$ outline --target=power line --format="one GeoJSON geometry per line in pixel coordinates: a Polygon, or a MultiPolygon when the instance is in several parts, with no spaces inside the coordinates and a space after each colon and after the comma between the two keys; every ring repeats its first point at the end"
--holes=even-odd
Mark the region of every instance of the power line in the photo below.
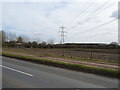
{"type": "MultiPolygon", "coordinates": [[[[85,12],[86,12],[86,9],[88,9],[88,8],[90,4],[87,6],[87,8],[86,8],[80,12],[71,22],[70,25],[78,18],[85,12]]],[[[68,23],[66,26],[69,25],[68,23]]]]}
{"type": "MultiPolygon", "coordinates": [[[[110,32],[101,33],[92,35],[86,36],[87,38],[90,37],[94,37],[104,35],[113,33],[109,31],[110,32]]],[[[76,38],[78,37],[74,37],[72,38],[76,38]]],[[[85,38],[84,36],[83,38],[85,38]]],[[[114,32],[115,32],[115,31],[114,30],[114,32]]],[[[81,37],[81,36],[80,35],[80,37],[81,37]]]]}
{"type": "Polygon", "coordinates": [[[85,21],[88,21],[86,20],[90,19],[100,13],[103,12],[104,9],[107,9],[113,5],[116,4],[116,0],[114,3],[109,4],[109,5],[104,7],[93,15],[91,18],[86,19],[85,21]]]}
{"type": "MultiPolygon", "coordinates": [[[[103,9],[106,9],[110,7],[110,6],[115,4],[117,2],[115,1],[114,3],[107,5],[109,6],[105,6],[101,9],[99,10],[95,9],[98,10],[92,14],[92,12],[90,16],[89,14],[89,17],[92,16],[91,18],[87,18],[82,20],[81,23],[77,23],[76,25],[72,26],[72,29],[76,27],[80,24],[83,24],[82,21],[86,21],[85,22],[89,20],[93,17],[102,12],[103,12],[103,9]],[[102,11],[101,12],[101,10],[102,10],[102,11]]],[[[107,2],[104,4],[105,5],[107,2]]],[[[71,31],[71,30],[70,29],[70,31],[71,31]]]]}
{"type": "MultiPolygon", "coordinates": [[[[106,4],[108,4],[110,0],[107,1],[102,5],[99,7],[92,13],[86,18],[90,19],[88,18],[92,16],[95,14],[97,13],[95,12],[99,12],[98,11],[103,9],[104,8],[106,4]]],[[[85,17],[81,22],[87,20],[85,17]]]]}
{"type": "Polygon", "coordinates": [[[81,33],[86,33],[90,31],[92,31],[97,28],[101,27],[112,22],[116,20],[117,19],[113,19],[109,21],[97,26],[87,30],[81,33]]]}
{"type": "Polygon", "coordinates": [[[82,33],[78,32],[76,33],[80,33],[80,35],[82,35],[94,30],[95,29],[101,27],[114,21],[118,19],[113,19],[109,21],[97,26],[84,31],[85,32],[80,32],[82,33]]]}
{"type": "MultiPolygon", "coordinates": [[[[85,20],[87,20],[85,19],[91,16],[95,13],[100,9],[104,7],[109,1],[110,0],[107,1],[99,7],[89,15],[88,14],[85,18],[84,17],[82,21],[81,19],[81,22],[85,20]]],[[[73,25],[73,27],[74,27],[74,26],[73,25]]]]}
{"type": "Polygon", "coordinates": [[[66,27],[62,26],[61,26],[59,31],[61,39],[60,42],[60,44],[64,44],[65,40],[65,37],[64,39],[66,31],[65,30],[66,27]]]}

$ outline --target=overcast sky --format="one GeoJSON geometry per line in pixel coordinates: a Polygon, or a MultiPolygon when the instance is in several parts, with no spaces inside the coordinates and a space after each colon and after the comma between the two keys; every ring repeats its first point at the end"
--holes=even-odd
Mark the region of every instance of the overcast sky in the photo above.
{"type": "Polygon", "coordinates": [[[21,0],[17,0],[20,2],[16,2],[16,0],[10,0],[13,2],[11,2],[7,0],[1,2],[0,5],[0,12],[2,9],[2,13],[0,16],[0,20],[3,22],[0,22],[0,28],[8,32],[12,32],[17,34],[18,35],[25,35],[31,38],[38,39],[40,39],[46,41],[50,39],[54,39],[55,43],[59,43],[60,39],[58,31],[59,31],[59,27],[64,26],[66,27],[66,33],[65,42],[69,42],[73,43],[77,42],[79,43],[83,42],[87,43],[90,42],[103,43],[118,42],[118,14],[117,16],[118,10],[118,0],[84,0],[84,3],[83,0],[72,0],[68,2],[67,0],[60,0],[56,2],[54,1],[56,0],[49,2],[51,1],[41,2],[36,0],[32,0],[24,2],[25,0],[19,1],[21,0]]]}

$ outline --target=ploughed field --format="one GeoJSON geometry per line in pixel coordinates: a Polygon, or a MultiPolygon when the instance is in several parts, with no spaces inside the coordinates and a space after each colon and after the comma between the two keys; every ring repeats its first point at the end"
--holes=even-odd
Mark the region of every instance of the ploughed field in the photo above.
{"type": "Polygon", "coordinates": [[[17,53],[28,54],[33,55],[39,57],[54,57],[69,58],[75,60],[82,60],[86,61],[99,62],[104,62],[108,63],[117,64],[118,62],[118,50],[116,49],[80,49],[82,48],[78,49],[80,48],[63,49],[49,49],[33,48],[3,48],[3,51],[15,52],[17,53]]]}

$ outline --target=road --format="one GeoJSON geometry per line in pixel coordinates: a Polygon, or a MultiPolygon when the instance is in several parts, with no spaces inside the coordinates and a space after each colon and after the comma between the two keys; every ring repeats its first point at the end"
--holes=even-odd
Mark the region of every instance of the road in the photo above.
{"type": "Polygon", "coordinates": [[[80,72],[69,70],[59,68],[43,65],[27,62],[14,59],[3,57],[2,58],[2,65],[0,65],[1,68],[2,66],[2,74],[3,78],[2,83],[3,88],[118,88],[118,80],[113,78],[110,78],[102,76],[91,74],[80,72]]]}

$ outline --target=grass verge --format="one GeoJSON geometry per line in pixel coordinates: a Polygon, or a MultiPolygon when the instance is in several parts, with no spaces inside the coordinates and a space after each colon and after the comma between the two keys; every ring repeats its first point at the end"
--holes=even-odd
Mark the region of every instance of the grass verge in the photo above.
{"type": "Polygon", "coordinates": [[[19,59],[24,61],[35,62],[33,63],[43,64],[51,66],[59,67],[68,69],[73,70],[85,72],[90,73],[101,75],[112,77],[116,78],[120,78],[120,71],[118,70],[113,70],[102,68],[87,66],[83,65],[75,64],[68,63],[55,61],[51,60],[40,59],[40,58],[28,56],[18,55],[13,54],[9,53],[4,53],[3,51],[2,56],[6,56],[7,57],[19,59]]]}

